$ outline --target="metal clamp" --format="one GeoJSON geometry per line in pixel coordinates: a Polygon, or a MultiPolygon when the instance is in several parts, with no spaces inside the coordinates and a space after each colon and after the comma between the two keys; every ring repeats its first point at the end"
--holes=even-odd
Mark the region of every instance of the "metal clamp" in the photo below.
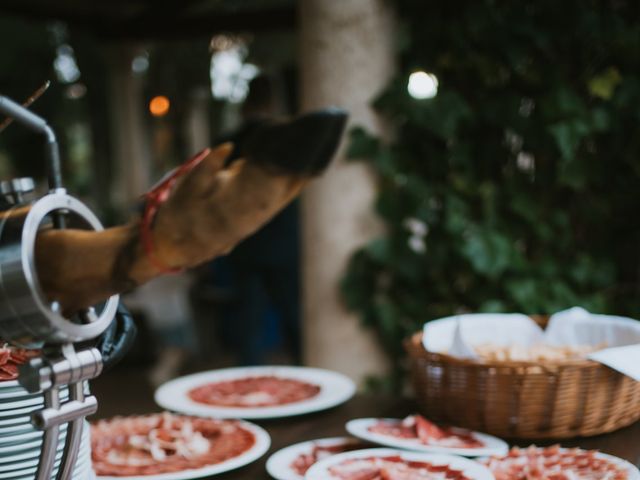
{"type": "Polygon", "coordinates": [[[67,434],[62,458],[55,480],[66,480],[71,479],[76,462],[82,435],[83,419],[97,411],[97,399],[93,396],[85,396],[84,389],[86,381],[99,375],[102,370],[102,358],[99,351],[94,348],[77,351],[71,343],[47,349],[41,357],[35,358],[20,367],[19,381],[27,391],[34,393],[44,390],[45,400],[45,408],[32,414],[32,424],[37,428],[44,431],[41,455],[35,480],[50,480],[54,468],[55,454],[60,434],[60,425],[68,423],[67,434]],[[69,400],[61,404],[60,386],[69,385],[69,400]]]}
{"type": "Polygon", "coordinates": [[[119,298],[116,294],[110,297],[97,314],[93,307],[79,314],[81,324],[63,317],[56,302],[50,303],[41,289],[35,264],[35,244],[37,235],[50,216],[62,213],[67,220],[75,216],[86,226],[94,230],[104,229],[96,216],[80,201],[62,192],[46,195],[33,204],[29,210],[17,206],[8,211],[0,226],[0,337],[7,341],[30,347],[38,346],[43,342],[56,344],[83,341],[97,337],[107,328],[116,313],[119,298]]]}

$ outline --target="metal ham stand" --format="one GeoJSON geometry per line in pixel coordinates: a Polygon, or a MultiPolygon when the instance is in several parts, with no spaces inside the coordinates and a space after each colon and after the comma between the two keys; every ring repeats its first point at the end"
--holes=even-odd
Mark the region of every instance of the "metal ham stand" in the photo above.
{"type": "Polygon", "coordinates": [[[99,376],[103,367],[102,355],[97,348],[82,348],[74,344],[97,338],[110,326],[118,308],[119,297],[115,294],[103,303],[87,309],[75,315],[70,319],[63,316],[60,305],[47,299],[41,289],[35,267],[34,250],[37,235],[40,230],[51,228],[62,229],[67,226],[97,230],[103,228],[96,216],[80,201],[68,195],[62,185],[59,150],[55,134],[46,121],[8,98],[0,96],[0,112],[32,130],[45,136],[48,165],[49,193],[36,201],[28,201],[34,189],[33,179],[17,179],[0,183],[0,198],[5,202],[0,207],[4,214],[0,221],[0,338],[19,346],[29,348],[42,348],[42,356],[34,359],[20,368],[19,382],[30,393],[43,392],[44,408],[32,414],[32,425],[44,432],[36,480],[51,480],[61,426],[67,422],[67,433],[61,462],[55,480],[71,480],[79,449],[84,418],[97,410],[97,399],[84,393],[87,380],[99,376]],[[67,401],[63,401],[59,390],[68,385],[69,396],[67,401]]]}

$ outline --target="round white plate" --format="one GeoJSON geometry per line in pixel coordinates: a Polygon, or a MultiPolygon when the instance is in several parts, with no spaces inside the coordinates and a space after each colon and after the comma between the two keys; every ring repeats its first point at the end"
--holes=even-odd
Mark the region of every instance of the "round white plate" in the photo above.
{"type": "MultiPolygon", "coordinates": [[[[9,479],[13,480],[16,476],[33,475],[37,472],[37,464],[34,466],[25,467],[19,470],[9,471],[0,471],[0,479],[5,480],[9,479]]],[[[74,471],[80,469],[86,469],[90,462],[88,456],[83,456],[78,459],[75,466],[74,471]]],[[[54,465],[54,470],[58,468],[60,464],[61,454],[56,457],[54,465]]]]}
{"type": "Polygon", "coordinates": [[[31,440],[40,439],[42,438],[43,432],[35,430],[35,429],[27,432],[17,433],[12,435],[8,435],[0,436],[0,449],[5,446],[11,445],[16,443],[20,443],[31,440]]]}
{"type": "Polygon", "coordinates": [[[22,398],[17,400],[11,399],[5,402],[0,402],[0,411],[9,411],[19,409],[26,407],[35,407],[44,406],[44,397],[40,395],[41,396],[22,398]]]}
{"type": "MultiPolygon", "coordinates": [[[[24,451],[20,453],[5,457],[0,457],[0,473],[11,469],[26,468],[36,467],[39,462],[39,458],[41,450],[39,444],[37,447],[24,451]]],[[[90,444],[89,431],[88,427],[85,426],[78,456],[78,459],[86,458],[90,458],[90,444]]],[[[55,458],[58,459],[62,456],[64,445],[64,437],[59,440],[55,458]]]]}
{"type": "Polygon", "coordinates": [[[32,441],[19,443],[6,446],[0,446],[0,456],[3,456],[18,452],[22,452],[22,451],[40,446],[42,442],[40,438],[32,441]]]}
{"type": "MultiPolygon", "coordinates": [[[[32,456],[25,457],[16,461],[9,463],[4,463],[0,464],[0,473],[7,471],[10,471],[35,467],[39,464],[39,455],[41,450],[38,448],[28,453],[32,456]]],[[[55,459],[56,461],[60,459],[64,450],[62,445],[57,449],[55,459]]]]}
{"type": "Polygon", "coordinates": [[[254,419],[275,418],[299,415],[330,408],[346,401],[352,397],[356,390],[354,382],[342,374],[328,370],[304,367],[271,366],[233,368],[209,371],[178,378],[162,385],[155,393],[155,401],[164,408],[186,414],[220,418],[237,418],[254,419]],[[196,402],[189,398],[188,392],[197,387],[216,382],[234,380],[257,376],[272,376],[303,381],[320,386],[320,392],[313,397],[297,402],[268,407],[228,407],[208,405],[196,402]]]}
{"type": "Polygon", "coordinates": [[[25,414],[18,414],[10,416],[4,418],[0,418],[0,429],[2,429],[6,426],[10,426],[23,425],[30,424],[31,418],[30,420],[30,415],[28,412],[25,414]]]}
{"type": "Polygon", "coordinates": [[[15,388],[20,386],[19,382],[16,380],[6,380],[4,381],[0,381],[0,390],[15,388]]]}
{"type": "Polygon", "coordinates": [[[3,437],[20,433],[26,433],[34,430],[34,427],[29,423],[23,423],[21,424],[0,426],[0,442],[3,437]]]}
{"type": "MultiPolygon", "coordinates": [[[[42,443],[42,438],[38,438],[34,439],[26,439],[21,441],[17,441],[6,445],[0,445],[0,457],[3,461],[7,458],[11,458],[15,454],[21,454],[33,448],[39,449],[42,443]]],[[[58,440],[58,445],[63,445],[66,439],[66,427],[62,425],[58,440]]]]}
{"type": "MultiPolygon", "coordinates": [[[[621,468],[626,469],[627,474],[626,480],[640,480],[640,470],[636,466],[629,462],[625,460],[615,456],[599,452],[595,452],[595,457],[605,459],[615,464],[621,468]]],[[[573,450],[570,448],[561,448],[560,451],[573,450]]],[[[525,452],[526,447],[521,449],[525,452]]],[[[479,459],[481,460],[487,460],[486,459],[479,459]]]]}
{"type": "Polygon", "coordinates": [[[304,480],[304,476],[299,475],[296,471],[291,468],[291,464],[302,454],[310,454],[315,446],[322,446],[320,447],[349,444],[358,444],[365,445],[361,440],[350,437],[331,437],[303,442],[285,447],[274,453],[270,456],[266,463],[266,469],[269,474],[277,480],[304,480]]]}
{"type": "MultiPolygon", "coordinates": [[[[19,453],[12,454],[0,457],[0,471],[4,468],[6,464],[20,463],[30,461],[38,458],[40,454],[40,450],[39,445],[23,450],[19,453]]],[[[63,447],[59,447],[60,450],[63,447]]]]}
{"type": "Polygon", "coordinates": [[[348,421],[345,427],[348,432],[352,435],[367,441],[389,447],[431,453],[438,453],[473,457],[497,455],[503,455],[507,453],[509,449],[508,443],[496,437],[486,434],[478,432],[472,432],[474,436],[486,445],[482,448],[454,448],[435,445],[426,445],[417,440],[398,438],[371,432],[367,429],[381,421],[400,422],[402,419],[380,418],[362,418],[348,421]]]}
{"type": "Polygon", "coordinates": [[[33,411],[37,410],[43,406],[31,405],[30,406],[26,406],[4,410],[0,408],[0,419],[6,419],[25,416],[30,419],[30,415],[33,411]]]}
{"type": "Polygon", "coordinates": [[[270,438],[267,432],[257,425],[247,422],[240,422],[240,425],[254,434],[255,438],[255,443],[250,449],[238,456],[222,462],[197,469],[193,469],[176,472],[162,474],[120,477],[102,476],[97,476],[97,480],[122,480],[126,478],[128,480],[134,479],[147,480],[186,480],[211,476],[239,468],[253,462],[265,454],[270,445],[270,438]]]}
{"type": "Polygon", "coordinates": [[[412,452],[401,450],[385,448],[376,448],[346,452],[329,457],[314,464],[307,472],[304,480],[331,480],[337,478],[329,473],[329,468],[338,464],[346,460],[371,457],[399,456],[403,459],[409,461],[419,461],[428,462],[439,465],[449,465],[452,469],[461,470],[465,476],[472,480],[494,480],[494,477],[486,467],[476,462],[466,458],[450,455],[412,452]]]}
{"type": "MultiPolygon", "coordinates": [[[[43,399],[43,392],[31,393],[27,392],[23,387],[17,387],[19,388],[5,389],[7,390],[0,389],[0,408],[3,408],[3,403],[11,401],[38,398],[43,399]]],[[[66,399],[68,396],[68,389],[61,389],[60,394],[62,399],[66,399]]]]}
{"type": "Polygon", "coordinates": [[[640,480],[640,470],[636,466],[629,462],[625,460],[615,456],[599,452],[596,453],[596,457],[602,458],[610,461],[627,470],[628,475],[627,480],[640,480]]]}
{"type": "MultiPolygon", "coordinates": [[[[81,480],[96,479],[91,469],[91,462],[76,468],[73,473],[72,480],[81,480]]],[[[10,480],[34,480],[34,474],[29,474],[29,475],[18,477],[14,477],[10,480]]],[[[52,475],[54,475],[58,472],[55,468],[52,475]]],[[[123,480],[124,477],[120,479],[123,480]]]]}

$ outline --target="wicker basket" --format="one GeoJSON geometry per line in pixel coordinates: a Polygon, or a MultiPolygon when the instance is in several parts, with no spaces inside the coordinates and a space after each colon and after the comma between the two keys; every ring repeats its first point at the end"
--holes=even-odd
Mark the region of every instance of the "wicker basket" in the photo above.
{"type": "MultiPolygon", "coordinates": [[[[405,347],[409,355],[412,380],[420,410],[434,421],[453,424],[507,438],[538,439],[559,439],[580,436],[590,436],[612,431],[628,425],[640,419],[640,383],[600,364],[589,360],[577,360],[543,366],[524,362],[483,362],[455,358],[445,354],[427,352],[422,345],[422,331],[406,340],[405,347]]],[[[546,322],[536,319],[540,324],[546,322]]]]}

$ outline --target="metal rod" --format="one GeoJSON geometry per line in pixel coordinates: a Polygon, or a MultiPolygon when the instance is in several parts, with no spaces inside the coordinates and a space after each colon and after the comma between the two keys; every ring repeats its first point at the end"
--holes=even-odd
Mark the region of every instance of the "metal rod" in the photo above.
{"type": "MultiPolygon", "coordinates": [[[[70,480],[76,463],[82,433],[84,417],[79,417],[68,423],[67,434],[62,459],[56,478],[56,480],[70,480]]],[[[80,381],[70,385],[69,388],[70,401],[75,401],[84,402],[84,382],[80,381]]]]}
{"type": "MultiPolygon", "coordinates": [[[[30,97],[26,99],[22,106],[26,108],[30,107],[33,103],[45,93],[49,87],[51,83],[48,79],[35,91],[31,95],[30,97]]],[[[4,121],[0,122],[0,133],[10,125],[13,123],[14,119],[13,117],[7,117],[4,121]]]]}
{"type": "Polygon", "coordinates": [[[46,153],[48,161],[48,170],[49,186],[51,191],[62,189],[62,174],[59,147],[55,133],[43,118],[33,113],[5,96],[0,96],[0,112],[1,112],[11,117],[28,128],[46,136],[46,153]]]}
{"type": "MultiPolygon", "coordinates": [[[[59,426],[56,425],[44,431],[40,455],[40,459],[36,473],[35,480],[50,480],[54,466],[55,459],[59,437],[59,426]]],[[[60,406],[59,388],[55,386],[44,392],[45,402],[45,408],[51,408],[58,409],[60,406]]]]}

